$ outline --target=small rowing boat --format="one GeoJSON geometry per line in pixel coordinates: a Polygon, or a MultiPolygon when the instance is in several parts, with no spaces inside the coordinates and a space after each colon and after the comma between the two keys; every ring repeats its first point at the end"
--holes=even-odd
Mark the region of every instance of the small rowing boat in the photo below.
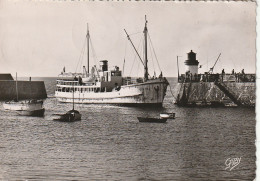
{"type": "Polygon", "coordinates": [[[167,118],[156,118],[142,117],[137,117],[139,121],[139,122],[154,123],[165,123],[167,120],[167,118]]]}
{"type": "Polygon", "coordinates": [[[160,118],[174,119],[175,119],[175,113],[160,113],[160,118]]]}
{"type": "Polygon", "coordinates": [[[81,120],[81,114],[76,110],[71,110],[66,113],[64,114],[56,114],[52,115],[54,116],[54,119],[52,120],[56,121],[67,122],[72,122],[81,120]]]}
{"type": "MultiPolygon", "coordinates": [[[[80,115],[79,111],[75,110],[74,107],[74,91],[73,92],[73,106],[72,110],[71,110],[64,114],[53,114],[54,118],[52,119],[55,121],[68,122],[72,122],[81,120],[81,113],[80,115]]],[[[73,89],[74,90],[74,86],[73,89]]]]}

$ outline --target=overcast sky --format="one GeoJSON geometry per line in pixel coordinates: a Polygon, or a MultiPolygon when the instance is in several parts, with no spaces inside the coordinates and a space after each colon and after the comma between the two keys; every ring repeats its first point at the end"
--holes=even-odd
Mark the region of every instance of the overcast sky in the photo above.
{"type": "MultiPolygon", "coordinates": [[[[255,2],[99,2],[56,2],[43,2],[25,1],[19,2],[0,0],[0,7],[0,73],[13,73],[18,72],[18,76],[57,76],[65,65],[67,71],[75,72],[84,43],[88,22],[92,43],[98,60],[109,60],[109,67],[119,66],[121,70],[126,59],[124,75],[143,76],[142,67],[126,37],[124,29],[130,34],[136,47],[141,50],[142,33],[144,26],[144,16],[147,15],[149,32],[156,56],[150,57],[152,48],[148,47],[150,75],[155,69],[159,74],[156,57],[165,76],[176,77],[177,73],[176,57],[179,56],[180,72],[184,71],[183,61],[187,59],[187,53],[191,50],[197,53],[197,58],[202,66],[200,72],[207,71],[214,63],[221,52],[221,56],[215,68],[215,72],[220,72],[224,68],[228,73],[234,68],[236,72],[241,72],[243,67],[246,73],[255,73],[256,50],[255,46],[256,6],[255,2]]],[[[91,66],[95,63],[91,51],[91,66]]],[[[86,56],[82,59],[86,62],[86,56]]]]}

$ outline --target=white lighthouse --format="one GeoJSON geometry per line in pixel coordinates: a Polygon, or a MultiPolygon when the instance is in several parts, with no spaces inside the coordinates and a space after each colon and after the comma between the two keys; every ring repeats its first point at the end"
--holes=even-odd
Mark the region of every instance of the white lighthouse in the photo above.
{"type": "Polygon", "coordinates": [[[194,74],[198,74],[198,65],[199,63],[197,59],[196,61],[196,53],[194,53],[191,49],[191,52],[187,53],[188,55],[188,60],[185,61],[185,72],[188,72],[194,75],[194,74]]]}

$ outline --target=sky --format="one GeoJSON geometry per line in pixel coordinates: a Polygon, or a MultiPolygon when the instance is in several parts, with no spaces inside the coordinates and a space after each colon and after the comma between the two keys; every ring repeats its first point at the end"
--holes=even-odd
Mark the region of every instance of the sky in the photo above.
{"type": "Polygon", "coordinates": [[[202,67],[198,71],[202,73],[208,71],[214,64],[221,52],[221,57],[214,68],[214,72],[220,72],[224,68],[227,73],[234,69],[238,72],[245,68],[245,73],[255,73],[256,69],[256,3],[252,2],[137,2],[132,2],[70,1],[16,1],[0,0],[0,73],[10,73],[14,76],[17,71],[18,76],[47,77],[56,77],[61,71],[65,65],[67,72],[83,71],[79,68],[86,64],[87,55],[79,62],[84,44],[88,24],[93,47],[96,57],[90,47],[90,65],[98,64],[99,60],[109,60],[109,69],[118,65],[122,71],[124,64],[124,76],[143,76],[143,68],[126,36],[124,29],[129,33],[142,58],[143,32],[146,14],[148,22],[148,31],[152,43],[148,42],[148,63],[150,76],[155,72],[157,76],[162,71],[164,76],[171,77],[177,77],[177,64],[176,57],[179,56],[179,65],[180,73],[184,73],[184,62],[187,58],[187,53],[192,49],[197,55],[197,59],[202,67]],[[153,49],[156,54],[152,56],[153,49]]]}

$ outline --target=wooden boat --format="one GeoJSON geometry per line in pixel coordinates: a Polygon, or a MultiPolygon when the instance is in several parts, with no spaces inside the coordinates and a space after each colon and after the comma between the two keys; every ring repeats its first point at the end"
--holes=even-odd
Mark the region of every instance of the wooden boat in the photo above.
{"type": "Polygon", "coordinates": [[[55,114],[52,116],[56,117],[52,120],[56,121],[67,122],[72,122],[81,120],[81,113],[80,115],[79,111],[75,110],[71,110],[66,113],[64,114],[55,114]]]}
{"type": "Polygon", "coordinates": [[[38,110],[42,109],[43,103],[43,101],[41,100],[24,100],[20,101],[9,101],[4,103],[3,106],[5,110],[20,111],[31,111],[38,110]]]}
{"type": "Polygon", "coordinates": [[[20,115],[33,116],[38,116],[36,115],[43,116],[45,109],[44,111],[43,104],[43,100],[38,100],[34,99],[30,100],[19,100],[18,94],[17,81],[17,73],[16,75],[16,98],[14,101],[10,101],[3,103],[3,106],[5,110],[7,110],[14,111],[20,115]]]}
{"type": "MultiPolygon", "coordinates": [[[[78,112],[80,111],[74,110],[74,91],[73,92],[73,109],[64,114],[56,114],[52,115],[54,116],[54,118],[53,120],[55,121],[68,122],[72,122],[81,120],[81,114],[78,112]]],[[[74,90],[74,86],[73,89],[74,90]]]]}
{"type": "Polygon", "coordinates": [[[160,113],[160,118],[174,119],[175,119],[175,113],[160,113]]]}
{"type": "Polygon", "coordinates": [[[156,118],[142,117],[137,117],[139,121],[139,122],[154,123],[165,123],[167,120],[167,118],[156,118]]]}

